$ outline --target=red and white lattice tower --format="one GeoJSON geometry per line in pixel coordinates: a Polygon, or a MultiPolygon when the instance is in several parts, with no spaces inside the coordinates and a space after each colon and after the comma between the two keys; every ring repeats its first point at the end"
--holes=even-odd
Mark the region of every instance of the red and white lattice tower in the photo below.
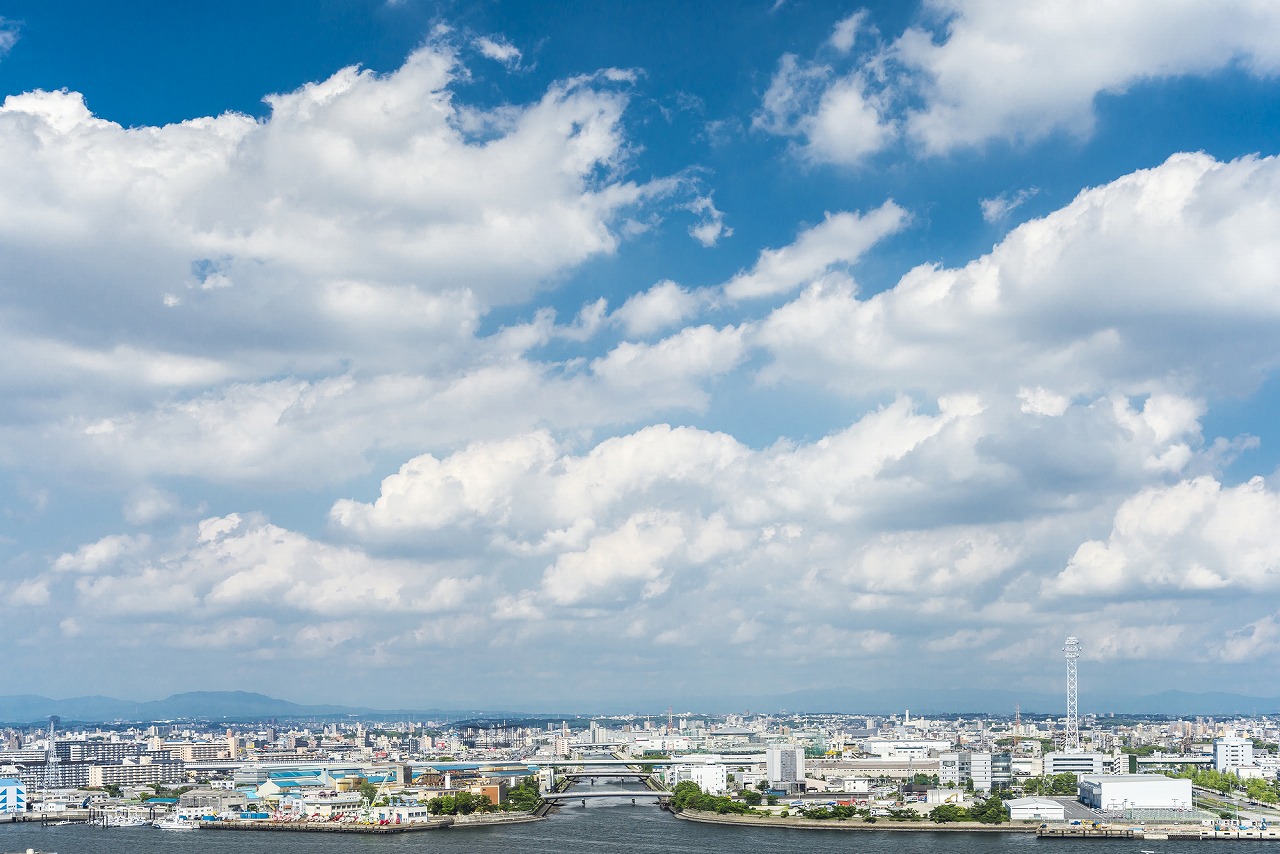
{"type": "Polygon", "coordinates": [[[1078,714],[1077,681],[1077,663],[1081,653],[1080,642],[1075,636],[1066,638],[1064,649],[1067,665],[1067,710],[1066,725],[1064,737],[1064,751],[1077,751],[1081,750],[1078,714]]]}

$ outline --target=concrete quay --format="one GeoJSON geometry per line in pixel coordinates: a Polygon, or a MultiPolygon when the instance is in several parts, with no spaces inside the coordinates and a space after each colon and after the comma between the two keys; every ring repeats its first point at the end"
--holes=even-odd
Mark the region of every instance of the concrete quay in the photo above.
{"type": "Polygon", "coordinates": [[[452,829],[456,830],[540,821],[542,817],[533,813],[509,813],[505,814],[475,814],[464,816],[447,816],[429,821],[384,825],[330,822],[250,820],[199,821],[200,828],[214,830],[298,832],[334,833],[392,834],[432,830],[452,829]]]}
{"type": "Polygon", "coordinates": [[[441,819],[431,821],[383,825],[329,822],[242,820],[202,821],[198,823],[201,829],[237,831],[338,833],[374,834],[381,835],[443,829],[454,826],[454,820],[451,816],[441,819]]]}
{"type": "Polygon", "coordinates": [[[673,814],[680,819],[710,824],[732,825],[786,829],[845,831],[934,832],[1013,833],[1035,833],[1040,827],[1036,824],[1005,824],[995,825],[976,822],[952,822],[939,824],[927,821],[882,821],[870,822],[859,819],[840,820],[834,819],[819,820],[794,817],[767,816],[762,814],[750,815],[723,814],[686,809],[673,814]]]}

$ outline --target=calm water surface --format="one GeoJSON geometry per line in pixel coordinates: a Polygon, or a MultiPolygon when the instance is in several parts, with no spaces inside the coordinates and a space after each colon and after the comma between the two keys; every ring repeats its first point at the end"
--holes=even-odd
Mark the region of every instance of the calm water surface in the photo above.
{"type": "Polygon", "coordinates": [[[679,820],[650,804],[631,805],[629,801],[600,800],[566,806],[546,821],[495,828],[417,832],[380,837],[351,834],[215,831],[173,832],[147,828],[104,829],[79,826],[0,825],[0,852],[25,851],[28,847],[60,854],[307,854],[436,854],[508,854],[512,852],[558,852],[580,854],[705,854],[709,852],[804,854],[1031,854],[1138,854],[1142,848],[1164,854],[1280,854],[1280,842],[1038,841],[1031,834],[990,834],[810,831],[714,826],[679,820]]]}

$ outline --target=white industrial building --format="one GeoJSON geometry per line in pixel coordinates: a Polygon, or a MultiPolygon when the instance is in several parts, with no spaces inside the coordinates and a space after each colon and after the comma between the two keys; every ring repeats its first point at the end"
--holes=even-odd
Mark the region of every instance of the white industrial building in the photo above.
{"type": "Polygon", "coordinates": [[[1078,783],[1079,800],[1087,806],[1110,811],[1120,811],[1130,809],[1190,809],[1192,805],[1192,781],[1185,778],[1171,778],[1156,774],[1099,774],[1082,777],[1078,783]]]}
{"type": "Polygon", "coordinates": [[[945,751],[952,746],[952,741],[941,739],[899,739],[872,737],[861,742],[861,747],[865,753],[884,759],[927,759],[936,753],[945,751]]]}
{"type": "Polygon", "coordinates": [[[1111,759],[1108,755],[1095,752],[1071,752],[1054,752],[1047,754],[1043,757],[1043,774],[1052,775],[1063,773],[1072,773],[1078,776],[1089,774],[1102,774],[1107,772],[1111,759]]]}
{"type": "Polygon", "coordinates": [[[1254,765],[1253,754],[1253,743],[1250,739],[1235,737],[1216,738],[1213,745],[1214,753],[1214,768],[1220,772],[1234,772],[1235,768],[1254,765]]]}
{"type": "Polygon", "coordinates": [[[1011,821],[1028,821],[1032,820],[1061,822],[1065,820],[1065,806],[1060,802],[1052,799],[1039,797],[1026,797],[1007,801],[1005,805],[1009,811],[1011,821]]]}

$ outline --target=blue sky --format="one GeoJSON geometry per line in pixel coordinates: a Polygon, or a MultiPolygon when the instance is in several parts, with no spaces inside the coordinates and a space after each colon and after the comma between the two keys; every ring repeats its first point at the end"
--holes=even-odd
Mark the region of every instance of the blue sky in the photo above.
{"type": "Polygon", "coordinates": [[[923,4],[548,4],[337,1],[312,4],[0,4],[0,331],[8,342],[0,426],[0,613],[22,652],[0,665],[10,692],[152,696],[189,689],[254,689],[305,701],[524,707],[861,686],[1058,690],[1061,639],[1080,636],[1097,702],[1171,687],[1270,692],[1251,678],[1280,659],[1280,498],[1275,487],[1280,250],[1280,12],[1244,3],[1045,4],[1012,12],[993,0],[938,0],[923,4]],[[157,673],[148,653],[160,648],[183,665],[157,673]]]}

